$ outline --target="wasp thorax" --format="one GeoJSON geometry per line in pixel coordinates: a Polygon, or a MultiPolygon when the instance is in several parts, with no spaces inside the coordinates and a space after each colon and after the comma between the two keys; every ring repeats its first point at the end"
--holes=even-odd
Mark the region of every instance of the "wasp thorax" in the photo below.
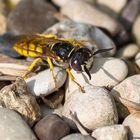
{"type": "Polygon", "coordinates": [[[58,56],[62,59],[65,60],[67,60],[70,56],[73,49],[74,48],[72,44],[67,42],[57,42],[59,43],[55,43],[52,48],[52,52],[53,50],[56,54],[58,56]]]}
{"type": "Polygon", "coordinates": [[[90,76],[89,70],[92,65],[93,61],[93,57],[91,57],[92,55],[91,51],[87,48],[81,48],[79,49],[73,54],[70,62],[71,68],[78,72],[82,72],[85,71],[88,75],[91,80],[91,74],[90,76]]]}

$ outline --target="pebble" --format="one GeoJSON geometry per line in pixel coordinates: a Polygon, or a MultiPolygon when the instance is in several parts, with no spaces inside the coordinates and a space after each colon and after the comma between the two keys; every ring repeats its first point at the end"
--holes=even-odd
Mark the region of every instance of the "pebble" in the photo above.
{"type": "Polygon", "coordinates": [[[15,51],[13,48],[14,43],[16,42],[18,37],[11,33],[6,33],[0,36],[0,53],[1,53],[14,58],[18,58],[22,56],[20,55],[16,52],[15,51]]]}
{"type": "Polygon", "coordinates": [[[139,103],[140,105],[140,74],[136,75],[134,75],[129,77],[124,80],[119,84],[112,89],[111,93],[115,98],[115,99],[121,103],[131,112],[138,110],[139,110],[140,106],[139,103]]]}
{"type": "Polygon", "coordinates": [[[127,65],[128,69],[128,73],[127,77],[130,76],[131,76],[135,74],[136,74],[136,68],[135,63],[131,61],[131,58],[130,60],[126,59],[122,59],[127,65]]]}
{"type": "Polygon", "coordinates": [[[51,114],[56,114],[60,116],[62,116],[63,105],[61,103],[57,108],[53,109],[51,108],[45,104],[41,104],[40,106],[41,114],[42,118],[43,117],[47,116],[51,114]]]}
{"type": "Polygon", "coordinates": [[[6,17],[2,14],[0,12],[0,35],[4,34],[7,30],[7,22],[6,17]]]}
{"type": "Polygon", "coordinates": [[[6,9],[6,6],[3,0],[0,0],[0,13],[5,14],[6,10],[5,12],[6,9]]]}
{"type": "Polygon", "coordinates": [[[6,0],[7,5],[9,8],[11,10],[17,6],[17,4],[22,0],[6,0]]]}
{"type": "MultiPolygon", "coordinates": [[[[58,0],[53,0],[51,1],[57,5],[57,6],[62,7],[66,5],[71,1],[73,0],[60,0],[62,1],[58,0]]],[[[95,0],[78,0],[81,1],[87,2],[93,4],[95,3],[95,0]]]]}
{"type": "Polygon", "coordinates": [[[41,97],[41,98],[45,104],[51,108],[55,109],[56,108],[63,102],[64,96],[65,91],[63,90],[61,89],[63,88],[60,89],[57,91],[47,96],[43,97],[41,97]]]}
{"type": "Polygon", "coordinates": [[[63,116],[69,119],[69,120],[66,119],[71,127],[71,128],[75,129],[75,128],[74,124],[70,121],[71,117],[70,112],[75,113],[78,119],[78,120],[84,128],[86,128],[89,130],[93,130],[96,128],[109,125],[116,124],[118,121],[118,116],[117,111],[114,100],[113,99],[108,92],[108,91],[103,88],[99,87],[96,87],[89,85],[84,88],[85,89],[85,93],[82,93],[78,90],[74,91],[74,93],[70,95],[67,99],[64,104],[64,107],[62,113],[63,116]]]}
{"type": "MultiPolygon", "coordinates": [[[[26,81],[27,85],[30,90],[31,93],[36,96],[45,96],[50,94],[53,93],[53,92],[59,90],[55,87],[55,83],[52,75],[52,71],[50,69],[46,69],[48,70],[45,70],[30,78],[26,79],[26,81]]],[[[57,81],[56,83],[58,88],[60,88],[65,82],[67,75],[65,70],[62,70],[62,69],[58,67],[54,67],[54,75],[56,75],[56,81],[57,81]]]]}
{"type": "MultiPolygon", "coordinates": [[[[87,83],[90,84],[95,85],[93,86],[98,86],[113,87],[118,84],[125,79],[128,73],[128,68],[124,61],[120,60],[121,59],[111,58],[99,58],[95,57],[94,60],[93,65],[90,71],[91,76],[91,80],[89,80],[89,78],[85,72],[81,73],[78,73],[72,69],[71,71],[74,76],[76,80],[81,86],[85,86],[87,83]]],[[[67,92],[66,96],[73,92],[74,90],[78,88],[78,86],[69,78],[67,82],[66,88],[67,92]]]]}
{"type": "Polygon", "coordinates": [[[135,62],[140,69],[140,51],[135,57],[135,62]]]}
{"type": "Polygon", "coordinates": [[[137,41],[138,45],[140,45],[140,27],[139,29],[140,21],[140,15],[139,15],[133,25],[133,27],[132,31],[137,41]]]}
{"type": "Polygon", "coordinates": [[[101,5],[106,6],[106,7],[111,9],[112,10],[117,13],[121,13],[119,12],[123,9],[127,2],[127,0],[116,1],[112,0],[97,0],[97,3],[101,5]],[[115,6],[114,7],[114,5],[115,5],[115,6]]]}
{"type": "Polygon", "coordinates": [[[109,126],[98,128],[94,131],[93,130],[92,136],[96,138],[98,140],[128,140],[128,132],[127,128],[122,125],[113,125],[109,126]]]}
{"type": "Polygon", "coordinates": [[[100,55],[107,56],[112,56],[114,55],[116,51],[116,47],[114,43],[110,37],[106,35],[103,31],[96,27],[88,24],[81,23],[68,20],[66,21],[60,22],[47,29],[44,33],[50,34],[54,34],[61,38],[67,38],[79,40],[85,40],[94,41],[92,42],[85,43],[85,44],[90,50],[101,49],[113,48],[112,50],[105,53],[103,53],[100,55]]]}
{"type": "Polygon", "coordinates": [[[38,104],[34,96],[32,95],[31,94],[27,88],[27,86],[24,80],[23,79],[18,77],[15,82],[14,81],[11,85],[5,86],[5,87],[1,89],[0,94],[0,106],[15,110],[16,111],[27,121],[30,126],[31,126],[40,119],[40,109],[38,104]]]}
{"type": "Polygon", "coordinates": [[[32,131],[26,123],[21,117],[19,114],[12,110],[4,108],[0,108],[0,117],[1,115],[0,120],[0,139],[3,140],[37,140],[37,139],[32,131]]]}
{"type": "Polygon", "coordinates": [[[136,54],[137,54],[139,50],[139,46],[135,44],[128,44],[128,45],[121,47],[118,51],[116,55],[117,57],[122,58],[129,59],[134,58],[136,54]]]}
{"type": "Polygon", "coordinates": [[[107,29],[112,35],[114,35],[118,33],[121,29],[120,24],[114,19],[109,16],[103,12],[102,12],[92,5],[88,3],[86,3],[82,1],[70,1],[69,4],[66,5],[61,8],[61,13],[65,15],[71,19],[78,22],[86,23],[100,27],[107,29]],[[82,8],[82,12],[78,12],[81,11],[82,8]]]}
{"type": "Polygon", "coordinates": [[[128,2],[122,11],[120,15],[120,18],[122,23],[127,30],[130,31],[134,22],[135,21],[137,16],[138,16],[140,7],[140,1],[138,0],[132,0],[128,2]]]}
{"type": "Polygon", "coordinates": [[[54,114],[47,116],[42,119],[36,124],[34,128],[35,132],[39,138],[41,140],[59,140],[63,137],[69,134],[70,130],[70,129],[66,122],[65,122],[58,116],[54,114]]]}
{"type": "Polygon", "coordinates": [[[133,113],[126,117],[124,121],[123,120],[123,125],[129,128],[130,129],[129,134],[129,139],[133,140],[138,139],[140,138],[140,112],[139,111],[134,113],[133,113]]]}
{"type": "Polygon", "coordinates": [[[29,68],[27,66],[13,63],[0,63],[0,72],[3,74],[7,75],[16,76],[16,77],[18,76],[22,76],[26,73],[24,72],[27,72],[27,68],[29,68]]]}
{"type": "Polygon", "coordinates": [[[114,40],[117,46],[123,46],[129,43],[130,43],[131,40],[132,42],[132,35],[131,37],[128,31],[125,30],[127,29],[122,28],[122,31],[115,36],[114,40]]]}
{"type": "Polygon", "coordinates": [[[8,29],[16,34],[32,34],[38,32],[43,32],[44,30],[45,29],[49,27],[57,22],[56,18],[54,17],[54,13],[57,12],[56,8],[47,2],[46,2],[43,0],[37,1],[39,0],[23,0],[11,11],[8,17],[8,29]]]}
{"type": "Polygon", "coordinates": [[[96,140],[94,138],[90,136],[86,136],[79,133],[75,133],[70,135],[69,135],[61,139],[62,140],[96,140]]]}

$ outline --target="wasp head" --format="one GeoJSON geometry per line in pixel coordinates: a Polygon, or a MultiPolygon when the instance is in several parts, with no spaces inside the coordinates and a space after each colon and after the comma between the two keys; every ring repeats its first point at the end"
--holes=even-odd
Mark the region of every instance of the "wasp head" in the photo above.
{"type": "Polygon", "coordinates": [[[71,68],[78,72],[86,72],[86,73],[89,77],[89,79],[91,79],[91,75],[89,71],[93,63],[93,56],[99,53],[105,52],[113,49],[114,48],[104,49],[103,49],[96,51],[93,53],[87,48],[81,48],[76,51],[75,52],[72,56],[70,62],[70,64],[71,68]]]}
{"type": "Polygon", "coordinates": [[[86,72],[89,77],[90,80],[91,78],[91,74],[90,76],[89,70],[92,65],[93,61],[93,57],[91,57],[92,53],[91,52],[88,48],[81,48],[79,49],[73,54],[70,62],[71,68],[78,72],[86,72]]]}

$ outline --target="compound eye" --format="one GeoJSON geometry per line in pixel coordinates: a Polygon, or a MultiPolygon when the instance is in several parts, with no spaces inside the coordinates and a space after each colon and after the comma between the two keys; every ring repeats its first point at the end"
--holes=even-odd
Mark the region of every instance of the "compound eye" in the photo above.
{"type": "Polygon", "coordinates": [[[76,59],[72,61],[71,62],[71,67],[76,71],[81,72],[82,70],[82,69],[81,65],[77,59],[76,59]]]}
{"type": "Polygon", "coordinates": [[[76,71],[80,72],[84,71],[83,66],[87,64],[86,63],[89,59],[91,54],[90,50],[86,48],[81,48],[77,50],[73,55],[71,59],[71,62],[70,63],[72,68],[76,71]]]}

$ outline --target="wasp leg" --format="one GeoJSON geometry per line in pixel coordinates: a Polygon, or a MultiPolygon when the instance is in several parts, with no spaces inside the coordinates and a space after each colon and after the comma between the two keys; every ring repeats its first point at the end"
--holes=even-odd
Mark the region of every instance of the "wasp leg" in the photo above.
{"type": "Polygon", "coordinates": [[[54,81],[56,90],[57,89],[58,90],[56,77],[54,74],[54,67],[50,58],[48,57],[47,56],[47,61],[49,65],[51,72],[52,70],[52,74],[54,81]]]}
{"type": "Polygon", "coordinates": [[[70,71],[70,69],[68,67],[66,70],[72,81],[75,82],[83,93],[85,92],[84,87],[83,87],[76,81],[74,77],[70,71]]]}
{"type": "Polygon", "coordinates": [[[28,68],[27,72],[22,76],[25,80],[26,79],[28,75],[33,69],[35,66],[39,61],[42,62],[42,59],[41,58],[38,58],[34,59],[34,60],[28,68]]]}
{"type": "Polygon", "coordinates": [[[35,35],[42,37],[49,38],[58,39],[58,37],[56,35],[52,34],[43,34],[35,33],[35,35]]]}

